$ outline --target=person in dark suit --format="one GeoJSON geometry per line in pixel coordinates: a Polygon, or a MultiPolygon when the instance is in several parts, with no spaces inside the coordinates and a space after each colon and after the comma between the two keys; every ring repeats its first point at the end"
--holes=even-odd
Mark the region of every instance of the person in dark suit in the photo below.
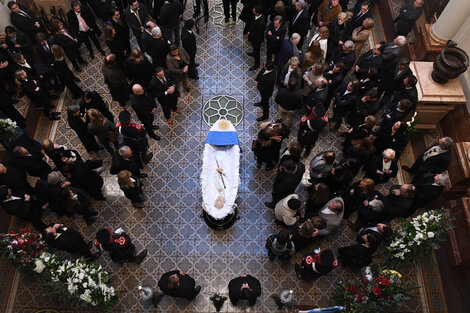
{"type": "Polygon", "coordinates": [[[142,48],[142,52],[147,54],[153,58],[155,53],[152,48],[153,48],[153,42],[155,39],[152,34],[153,27],[154,28],[158,26],[154,22],[150,21],[148,21],[145,25],[144,29],[144,33],[143,31],[141,36],[142,48]]]}
{"type": "Polygon", "coordinates": [[[258,5],[253,9],[253,11],[255,18],[252,24],[248,33],[248,40],[251,42],[253,51],[250,53],[246,53],[250,56],[254,57],[255,61],[254,65],[248,69],[251,71],[257,69],[260,65],[260,54],[261,44],[264,40],[264,33],[266,26],[266,21],[262,11],[262,7],[258,5]]]}
{"type": "Polygon", "coordinates": [[[88,161],[86,163],[80,162],[74,162],[72,158],[68,158],[63,168],[64,177],[71,183],[71,187],[81,189],[88,193],[92,198],[98,201],[102,201],[106,200],[102,192],[102,188],[104,183],[103,179],[94,169],[96,162],[92,162],[88,161]]]}
{"type": "Polygon", "coordinates": [[[184,26],[181,32],[181,37],[182,45],[184,49],[188,54],[190,59],[189,64],[188,77],[194,79],[199,79],[198,72],[196,68],[199,66],[199,63],[196,63],[195,59],[197,50],[196,38],[194,32],[195,24],[194,20],[190,19],[185,21],[184,26]]]}
{"type": "Polygon", "coordinates": [[[112,15],[109,21],[113,27],[116,32],[116,36],[126,45],[126,51],[131,51],[129,35],[129,26],[128,26],[124,16],[122,14],[121,16],[121,11],[117,9],[112,9],[112,15]]]}
{"type": "Polygon", "coordinates": [[[11,12],[10,19],[12,24],[19,29],[28,35],[31,41],[33,41],[36,33],[43,31],[38,19],[33,12],[28,9],[20,4],[16,3],[16,1],[10,1],[7,5],[11,12]]]}
{"type": "Polygon", "coordinates": [[[12,190],[5,185],[0,186],[0,205],[5,212],[13,216],[18,217],[31,223],[40,231],[44,230],[47,227],[41,219],[42,210],[41,205],[27,194],[20,196],[16,196],[12,195],[12,190]]]}
{"type": "Polygon", "coordinates": [[[303,96],[301,90],[296,88],[297,82],[297,78],[292,75],[289,79],[287,88],[279,88],[275,98],[275,102],[279,105],[278,109],[279,113],[279,118],[283,120],[288,128],[290,128],[292,124],[292,119],[295,114],[298,110],[302,109],[303,105],[303,96]]]}
{"type": "Polygon", "coordinates": [[[83,94],[83,90],[79,87],[77,83],[81,80],[74,75],[72,71],[69,68],[66,62],[66,56],[64,50],[61,46],[57,45],[53,45],[51,50],[54,57],[54,61],[53,65],[54,69],[62,84],[66,86],[72,94],[72,98],[76,99],[80,98],[83,94]]]}
{"type": "Polygon", "coordinates": [[[267,49],[266,56],[267,60],[272,60],[272,55],[276,56],[279,52],[287,30],[284,24],[283,25],[283,20],[281,16],[278,15],[274,17],[273,22],[269,23],[267,29],[266,33],[267,49]]]}
{"type": "Polygon", "coordinates": [[[448,173],[442,173],[436,174],[428,173],[423,175],[420,179],[415,182],[415,191],[412,206],[415,210],[426,206],[426,205],[439,197],[443,191],[445,186],[450,186],[450,181],[448,173]]]}
{"type": "Polygon", "coordinates": [[[354,68],[354,73],[358,80],[365,79],[368,77],[369,69],[374,68],[380,69],[382,62],[382,53],[384,49],[384,45],[379,43],[374,46],[374,48],[365,53],[359,56],[359,57],[354,68]]]}
{"type": "MultiPolygon", "coordinates": [[[[352,16],[350,21],[351,25],[351,31],[358,27],[362,26],[363,22],[366,18],[373,18],[370,3],[369,1],[363,1],[360,6],[356,6],[354,7],[353,16],[352,16]]],[[[342,10],[345,11],[347,10],[342,10]]]]}
{"type": "Polygon", "coordinates": [[[404,51],[407,41],[404,36],[398,36],[391,42],[385,43],[385,47],[382,54],[383,58],[383,62],[382,67],[384,71],[381,73],[389,75],[385,73],[388,71],[393,71],[397,61],[402,55],[404,51]]]}
{"type": "Polygon", "coordinates": [[[139,254],[136,254],[136,247],[132,242],[130,236],[121,229],[123,228],[119,228],[113,232],[109,227],[104,227],[97,232],[96,239],[94,244],[97,249],[102,250],[108,251],[112,260],[117,263],[121,264],[124,262],[132,262],[138,264],[140,264],[147,255],[148,252],[147,249],[142,250],[139,254]]]}
{"type": "Polygon", "coordinates": [[[14,167],[9,165],[7,161],[5,164],[0,163],[0,186],[5,185],[11,190],[14,196],[22,196],[26,194],[32,194],[33,190],[32,186],[29,183],[25,172],[14,167]]]}
{"type": "Polygon", "coordinates": [[[331,63],[343,62],[344,66],[343,73],[347,73],[351,68],[356,60],[356,56],[354,48],[354,44],[351,40],[347,40],[344,44],[337,47],[333,52],[331,60],[331,63]]]}
{"type": "Polygon", "coordinates": [[[384,207],[386,214],[386,221],[389,221],[395,218],[406,218],[413,214],[415,210],[412,206],[413,202],[414,194],[415,187],[411,184],[405,184],[401,185],[394,185],[391,187],[389,195],[384,198],[384,207]]]}
{"type": "Polygon", "coordinates": [[[361,237],[363,243],[342,247],[338,249],[338,260],[342,266],[347,266],[351,267],[355,269],[359,269],[366,266],[371,263],[373,255],[377,249],[376,237],[370,234],[366,234],[361,237]]]}
{"type": "Polygon", "coordinates": [[[179,95],[179,91],[175,87],[172,77],[169,73],[165,73],[161,67],[157,67],[155,76],[152,79],[149,85],[150,92],[155,96],[162,107],[163,112],[166,120],[169,125],[173,125],[173,121],[171,118],[171,111],[181,115],[181,111],[177,108],[177,104],[179,95]]]}
{"type": "Polygon", "coordinates": [[[152,138],[156,140],[160,140],[159,136],[155,134],[153,130],[159,128],[158,126],[153,124],[155,113],[156,115],[156,102],[153,96],[148,93],[141,85],[135,84],[132,88],[131,103],[132,107],[136,113],[137,116],[144,126],[148,135],[152,138]]]}
{"type": "Polygon", "coordinates": [[[298,49],[302,48],[304,40],[308,32],[310,24],[310,19],[307,8],[307,5],[305,1],[296,1],[295,4],[296,13],[290,22],[289,29],[289,36],[297,32],[301,37],[299,42],[297,45],[298,49]]]}
{"type": "Polygon", "coordinates": [[[230,300],[233,305],[237,305],[238,301],[242,299],[247,299],[250,306],[254,306],[256,303],[256,298],[261,295],[261,285],[258,279],[250,275],[240,275],[240,277],[235,278],[231,280],[228,285],[229,295],[230,300]]]}
{"type": "Polygon", "coordinates": [[[67,13],[67,17],[70,27],[70,31],[78,37],[79,43],[84,43],[88,50],[90,54],[90,58],[94,59],[94,54],[93,50],[91,46],[90,39],[92,40],[97,50],[104,56],[106,55],[101,46],[98,37],[102,34],[97,25],[95,18],[93,14],[86,6],[82,6],[79,1],[73,1],[71,4],[72,9],[67,13]]]}
{"type": "Polygon", "coordinates": [[[200,292],[202,286],[196,286],[194,279],[187,274],[180,270],[173,270],[162,275],[162,276],[158,282],[159,287],[165,295],[186,299],[190,301],[194,299],[200,292]]]}
{"type": "Polygon", "coordinates": [[[33,47],[31,39],[24,33],[20,31],[17,31],[15,27],[11,26],[7,26],[5,29],[5,42],[11,52],[20,52],[26,59],[32,65],[35,61],[33,47]]]}
{"type": "Polygon", "coordinates": [[[384,197],[379,191],[375,190],[368,198],[358,205],[358,209],[357,218],[355,222],[347,221],[348,226],[355,231],[357,231],[365,225],[373,223],[374,225],[382,222],[388,218],[388,213],[387,209],[384,205],[385,201],[384,202],[384,197]]]}
{"type": "Polygon", "coordinates": [[[178,46],[180,45],[180,29],[179,24],[180,16],[183,12],[184,8],[179,0],[167,0],[161,8],[159,18],[159,25],[163,33],[164,38],[170,41],[178,46]],[[173,38],[173,32],[174,34],[174,41],[173,38]]]}
{"type": "Polygon", "coordinates": [[[70,216],[73,215],[66,210],[65,203],[69,196],[69,192],[66,188],[71,184],[68,181],[63,184],[58,181],[58,172],[51,172],[46,179],[40,179],[36,182],[34,190],[34,194],[39,201],[49,208],[54,212],[58,214],[59,218],[65,215],[70,216]]]}
{"type": "MultiPolygon", "coordinates": [[[[303,55],[301,51],[297,47],[300,40],[300,36],[298,33],[294,33],[290,38],[282,41],[281,46],[279,52],[275,57],[275,62],[278,67],[278,71],[282,70],[292,56],[298,56],[301,65],[303,59],[303,55]]],[[[279,79],[281,77],[278,77],[278,81],[279,79]]],[[[280,72],[277,73],[280,74],[280,72]]]]}
{"type": "Polygon", "coordinates": [[[132,123],[130,111],[124,110],[119,113],[119,121],[115,127],[118,132],[123,138],[126,145],[130,147],[134,153],[135,156],[141,167],[141,162],[148,163],[153,157],[153,153],[148,153],[149,146],[147,137],[145,129],[142,124],[138,123],[132,123]]]}
{"type": "Polygon", "coordinates": [[[355,104],[357,99],[357,90],[359,83],[356,79],[355,81],[350,81],[349,83],[345,81],[339,85],[337,89],[336,88],[333,110],[334,115],[330,121],[336,121],[334,128],[335,131],[338,131],[343,119],[347,113],[354,109],[355,104]]]}
{"type": "Polygon", "coordinates": [[[152,33],[153,39],[150,43],[149,50],[152,53],[148,54],[152,57],[152,63],[154,68],[158,67],[167,68],[166,61],[166,57],[168,54],[170,49],[171,43],[168,39],[163,38],[161,29],[157,26],[152,29],[152,33]]]}
{"type": "Polygon", "coordinates": [[[144,26],[149,20],[149,14],[144,4],[139,2],[136,0],[129,0],[129,5],[124,12],[124,16],[128,26],[131,28],[133,35],[134,35],[141,50],[143,49],[141,40],[141,36],[144,30],[144,26]]]}
{"type": "Polygon", "coordinates": [[[136,157],[129,146],[122,146],[114,152],[110,169],[110,173],[114,175],[118,174],[121,170],[128,170],[134,175],[139,178],[144,178],[148,176],[148,175],[140,171],[143,167],[143,166],[139,158],[136,157]]]}
{"type": "Polygon", "coordinates": [[[320,104],[322,104],[325,108],[326,109],[329,105],[330,104],[326,102],[328,94],[329,89],[327,80],[323,77],[319,77],[315,82],[315,90],[308,95],[304,102],[306,110],[309,113],[313,111],[311,110],[320,104]]]}
{"type": "Polygon", "coordinates": [[[78,40],[75,35],[71,32],[69,32],[64,28],[63,23],[58,20],[53,20],[51,23],[51,27],[54,32],[53,37],[54,35],[54,43],[60,45],[64,50],[68,58],[77,72],[81,72],[81,69],[78,64],[86,65],[87,63],[82,57],[79,48],[78,44],[78,40]]]}
{"type": "Polygon", "coordinates": [[[40,61],[41,66],[37,66],[40,68],[39,74],[44,76],[46,80],[54,80],[54,90],[63,90],[63,86],[59,81],[58,76],[53,67],[54,57],[52,53],[51,48],[55,43],[53,38],[48,39],[44,33],[37,33],[35,37],[36,42],[35,49],[37,55],[40,61]]]}
{"type": "Polygon", "coordinates": [[[393,102],[393,103],[397,103],[399,101],[403,99],[407,99],[412,102],[413,106],[412,105],[412,110],[415,110],[417,105],[418,99],[418,92],[416,86],[417,82],[417,78],[412,73],[404,78],[402,82],[398,87],[394,95],[393,102]]]}
{"type": "Polygon", "coordinates": [[[116,55],[117,61],[119,66],[123,69],[126,58],[130,53],[130,50],[127,50],[127,43],[123,42],[121,37],[117,36],[116,31],[112,25],[106,24],[104,28],[104,37],[106,45],[109,49],[112,54],[116,55]]]}
{"type": "Polygon", "coordinates": [[[269,208],[273,208],[278,201],[295,192],[295,190],[300,182],[302,178],[305,168],[304,164],[300,162],[296,163],[291,160],[285,160],[281,165],[274,181],[273,186],[272,197],[272,201],[263,203],[269,208]]]}
{"type": "Polygon", "coordinates": [[[344,63],[340,61],[329,66],[323,71],[323,77],[327,80],[327,84],[328,88],[327,96],[324,103],[325,107],[328,108],[335,93],[336,89],[343,81],[344,76],[345,76],[343,71],[344,67],[344,63]]]}
{"type": "Polygon", "coordinates": [[[24,171],[31,176],[39,177],[45,179],[52,170],[48,163],[45,161],[45,157],[40,150],[35,150],[29,151],[25,148],[21,146],[16,146],[13,150],[12,157],[8,162],[13,166],[19,169],[24,171]]]}
{"type": "Polygon", "coordinates": [[[67,120],[68,124],[75,132],[85,148],[89,152],[99,152],[100,149],[104,149],[96,142],[95,136],[89,134],[87,125],[86,116],[80,116],[80,106],[76,105],[71,105],[67,107],[67,120]]]}
{"type": "MultiPolygon", "coordinates": [[[[209,19],[209,11],[208,0],[202,0],[202,3],[204,7],[204,22],[207,23],[209,19]]],[[[197,18],[200,15],[201,11],[201,0],[196,0],[195,9],[195,11],[193,15],[193,18],[197,18]]]]}
{"type": "Polygon", "coordinates": [[[396,32],[397,36],[401,35],[403,36],[407,36],[409,32],[414,28],[415,23],[419,18],[423,12],[423,7],[424,0],[416,0],[412,1],[400,8],[400,14],[395,18],[394,23],[396,23],[396,32]]]}
{"type": "Polygon", "coordinates": [[[104,101],[100,94],[96,91],[85,91],[82,98],[79,102],[80,112],[83,116],[89,109],[95,109],[99,111],[105,118],[114,123],[114,116],[109,109],[107,104],[104,101]]]}
{"type": "Polygon", "coordinates": [[[122,170],[117,175],[119,187],[124,193],[125,197],[131,200],[133,207],[139,209],[144,207],[143,203],[145,200],[143,192],[144,186],[141,180],[137,176],[133,175],[130,171],[126,170],[122,170]]]}
{"type": "MultiPolygon", "coordinates": [[[[141,52],[138,48],[134,48],[131,52],[129,57],[126,61],[124,65],[127,78],[131,81],[131,86],[135,84],[139,84],[145,87],[148,87],[148,85],[155,73],[155,69],[151,62],[148,59],[145,54],[141,52]]],[[[151,43],[153,44],[159,40],[155,38],[151,43]]],[[[155,51],[152,49],[153,53],[155,51]]],[[[155,29],[159,27],[155,27],[155,29]]]]}
{"type": "Polygon", "coordinates": [[[77,254],[86,258],[92,261],[97,259],[101,255],[101,251],[96,253],[91,253],[91,241],[89,244],[85,243],[83,236],[77,231],[73,229],[66,227],[63,224],[55,223],[49,225],[44,231],[44,238],[48,245],[53,248],[59,250],[68,252],[73,254],[77,254]]]}
{"type": "Polygon", "coordinates": [[[268,59],[265,63],[263,68],[258,74],[255,79],[255,85],[260,93],[261,97],[260,102],[253,104],[256,106],[261,106],[263,110],[262,116],[257,118],[257,121],[261,121],[265,120],[269,118],[269,100],[273,93],[276,80],[276,72],[274,68],[274,63],[268,59]]]}
{"type": "Polygon", "coordinates": [[[412,182],[418,181],[424,174],[429,173],[441,173],[447,170],[450,164],[451,158],[451,151],[454,145],[454,140],[450,137],[444,137],[439,139],[438,143],[433,145],[420,154],[420,155],[415,161],[412,167],[404,166],[402,168],[414,176],[412,182]]]}
{"type": "Polygon", "coordinates": [[[237,6],[238,0],[222,0],[223,4],[223,8],[225,19],[225,23],[227,23],[229,22],[230,14],[231,13],[232,18],[233,22],[235,22],[237,17],[236,16],[237,10],[237,6]]]}
{"type": "Polygon", "coordinates": [[[373,179],[376,184],[387,183],[390,178],[396,177],[398,170],[397,160],[395,158],[395,152],[393,149],[387,148],[381,154],[370,161],[365,166],[365,176],[373,179]]]}

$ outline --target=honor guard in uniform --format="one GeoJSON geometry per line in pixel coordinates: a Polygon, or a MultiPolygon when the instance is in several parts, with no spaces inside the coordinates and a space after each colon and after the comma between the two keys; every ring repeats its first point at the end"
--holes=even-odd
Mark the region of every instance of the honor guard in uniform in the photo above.
{"type": "Polygon", "coordinates": [[[117,263],[132,262],[140,264],[147,255],[147,249],[142,250],[139,254],[136,255],[136,249],[129,236],[119,227],[114,233],[109,227],[105,227],[100,229],[97,233],[97,240],[95,241],[95,245],[98,249],[102,250],[109,251],[112,260],[117,263]]]}
{"type": "Polygon", "coordinates": [[[324,249],[322,250],[318,249],[314,251],[303,256],[300,265],[295,263],[295,271],[299,279],[304,280],[314,279],[327,274],[337,266],[337,261],[333,253],[330,249],[324,249]]]}
{"type": "Polygon", "coordinates": [[[146,131],[142,124],[136,123],[131,123],[131,117],[130,112],[125,110],[119,114],[119,121],[116,126],[116,130],[122,135],[125,144],[129,146],[134,153],[145,163],[149,163],[153,156],[153,153],[148,153],[148,149],[149,145],[146,135],[146,131]]]}

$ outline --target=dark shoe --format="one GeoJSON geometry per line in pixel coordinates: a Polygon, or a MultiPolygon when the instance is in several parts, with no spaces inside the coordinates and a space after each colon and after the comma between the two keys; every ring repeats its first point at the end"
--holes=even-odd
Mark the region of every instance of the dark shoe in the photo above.
{"type": "Polygon", "coordinates": [[[83,65],[87,65],[89,63],[87,61],[82,58],[77,60],[79,61],[78,62],[83,65]]]}
{"type": "Polygon", "coordinates": [[[259,65],[255,65],[251,67],[250,66],[249,71],[251,71],[255,70],[259,68],[259,65]]]}
{"type": "Polygon", "coordinates": [[[233,22],[236,22],[236,17],[232,17],[233,22]]]}
{"type": "Polygon", "coordinates": [[[194,67],[199,67],[201,65],[198,63],[194,63],[194,67]]]}
{"type": "Polygon", "coordinates": [[[256,167],[258,168],[256,169],[260,169],[262,165],[262,163],[257,163],[256,167]]]}
{"type": "Polygon", "coordinates": [[[262,116],[258,118],[257,117],[256,121],[260,122],[265,120],[269,118],[268,117],[262,116]]]}
{"type": "Polygon", "coordinates": [[[52,121],[56,120],[59,120],[60,118],[60,116],[54,115],[50,115],[49,118],[49,120],[54,120],[52,121]]]}
{"type": "Polygon", "coordinates": [[[73,79],[75,82],[80,82],[80,79],[78,77],[74,76],[73,79]]]}
{"type": "Polygon", "coordinates": [[[144,173],[140,173],[138,176],[137,174],[138,178],[144,178],[148,177],[148,175],[144,173]]]}
{"type": "Polygon", "coordinates": [[[195,19],[200,15],[200,12],[193,12],[195,13],[191,16],[195,19]]]}
{"type": "Polygon", "coordinates": [[[201,285],[200,287],[199,285],[195,287],[194,291],[194,295],[193,299],[194,298],[199,294],[201,290],[201,285]]]}
{"type": "Polygon", "coordinates": [[[246,53],[249,57],[250,55],[252,57],[256,55],[252,52],[248,52],[246,53]]]}
{"type": "Polygon", "coordinates": [[[90,53],[90,57],[91,59],[95,59],[94,53],[90,53]]]}
{"type": "Polygon", "coordinates": [[[136,263],[139,264],[140,264],[147,255],[148,251],[147,249],[143,249],[145,250],[141,250],[143,251],[139,253],[136,257],[136,263]]]}
{"type": "Polygon", "coordinates": [[[265,170],[267,171],[271,171],[270,170],[274,169],[274,166],[266,166],[265,170]]]}
{"type": "Polygon", "coordinates": [[[98,214],[98,212],[94,211],[89,212],[89,215],[92,216],[97,216],[98,214]]]}
{"type": "Polygon", "coordinates": [[[102,56],[106,56],[106,52],[105,54],[104,50],[103,51],[102,49],[98,51],[100,52],[102,56]]]}
{"type": "Polygon", "coordinates": [[[156,135],[151,137],[151,138],[157,141],[162,139],[161,138],[161,137],[155,134],[156,135]]]}
{"type": "Polygon", "coordinates": [[[225,18],[224,22],[227,23],[229,22],[229,18],[225,18]]]}
{"type": "Polygon", "coordinates": [[[257,107],[259,107],[263,105],[259,102],[258,102],[253,105],[257,107]]]}
{"type": "Polygon", "coordinates": [[[79,67],[78,67],[74,69],[78,72],[82,72],[82,69],[79,67]]]}
{"type": "Polygon", "coordinates": [[[297,264],[296,263],[294,267],[295,271],[295,272],[297,276],[300,280],[303,280],[300,270],[300,266],[297,264]]]}
{"type": "MultiPolygon", "coordinates": [[[[146,163],[151,162],[149,161],[153,158],[154,154],[152,153],[148,153],[150,154],[147,154],[145,159],[146,163]]],[[[157,137],[159,138],[158,135],[157,137]]],[[[160,139],[155,139],[158,140],[160,139]]]]}
{"type": "Polygon", "coordinates": [[[50,113],[50,115],[58,116],[62,113],[58,112],[54,112],[50,113]]]}
{"type": "Polygon", "coordinates": [[[188,78],[196,80],[200,79],[199,78],[199,76],[195,75],[188,75],[188,78]]]}
{"type": "Polygon", "coordinates": [[[191,88],[190,90],[190,87],[184,87],[184,88],[186,92],[190,92],[191,88]]]}
{"type": "Polygon", "coordinates": [[[205,16],[204,17],[204,21],[206,24],[209,20],[209,16],[207,15],[205,16]]]}
{"type": "Polygon", "coordinates": [[[269,208],[272,209],[274,209],[275,206],[273,202],[264,202],[264,205],[269,208]]]}
{"type": "Polygon", "coordinates": [[[153,130],[158,130],[159,128],[159,126],[157,125],[152,125],[153,130]]]}
{"type": "Polygon", "coordinates": [[[158,294],[154,294],[154,295],[151,300],[152,304],[153,304],[154,308],[157,308],[159,303],[163,297],[165,295],[162,293],[158,294]]]}
{"type": "Polygon", "coordinates": [[[92,223],[96,222],[97,218],[95,217],[90,218],[86,219],[86,224],[89,225],[94,224],[92,223]]]}
{"type": "Polygon", "coordinates": [[[103,251],[99,251],[99,252],[92,254],[90,258],[88,258],[92,261],[97,259],[101,256],[102,252],[103,251]]]}

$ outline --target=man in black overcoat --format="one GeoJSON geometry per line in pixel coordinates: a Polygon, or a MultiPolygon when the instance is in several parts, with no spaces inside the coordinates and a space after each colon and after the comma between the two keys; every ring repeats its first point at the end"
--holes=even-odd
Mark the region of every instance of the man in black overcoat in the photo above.
{"type": "Polygon", "coordinates": [[[28,35],[31,40],[34,41],[35,34],[38,32],[42,32],[43,30],[37,18],[34,13],[22,5],[17,3],[15,1],[11,1],[7,4],[11,12],[10,19],[12,24],[19,29],[28,35]]]}
{"type": "Polygon", "coordinates": [[[137,116],[144,126],[148,135],[152,138],[156,140],[160,140],[159,136],[155,134],[153,130],[160,128],[156,125],[153,125],[154,117],[156,113],[156,102],[153,96],[147,92],[140,84],[135,84],[132,88],[131,103],[132,107],[136,113],[137,116]]]}
{"type": "Polygon", "coordinates": [[[255,19],[252,24],[248,33],[248,40],[252,43],[253,53],[246,53],[250,56],[254,56],[255,62],[253,66],[248,69],[251,71],[257,69],[260,65],[260,52],[261,44],[264,40],[264,33],[266,26],[266,20],[262,11],[262,7],[258,5],[253,9],[253,12],[255,19]]]}
{"type": "Polygon", "coordinates": [[[196,286],[194,279],[187,274],[180,270],[173,270],[162,275],[162,276],[158,282],[159,287],[165,295],[186,299],[190,301],[194,299],[200,292],[202,286],[196,286]]]}
{"type": "Polygon", "coordinates": [[[395,18],[394,23],[396,23],[396,30],[397,36],[401,35],[403,36],[407,36],[409,32],[414,28],[415,23],[419,18],[423,12],[423,7],[424,0],[416,0],[412,1],[400,8],[400,14],[395,18]]]}
{"type": "Polygon", "coordinates": [[[39,150],[35,150],[29,151],[25,148],[21,146],[16,146],[13,150],[12,156],[8,162],[12,166],[24,171],[31,176],[43,178],[47,178],[47,176],[52,170],[48,163],[45,162],[46,158],[43,153],[39,150]]]}
{"type": "Polygon", "coordinates": [[[267,51],[266,56],[267,60],[272,60],[272,55],[276,56],[279,52],[287,30],[284,24],[283,25],[283,20],[281,16],[275,16],[273,22],[269,23],[267,29],[266,33],[267,47],[267,51]]]}
{"type": "Polygon", "coordinates": [[[170,74],[165,72],[161,67],[157,67],[155,75],[152,79],[149,85],[150,92],[155,96],[162,107],[163,112],[166,120],[169,125],[173,125],[173,121],[171,118],[171,111],[181,115],[181,111],[177,107],[177,103],[179,95],[179,91],[176,87],[170,74]]]}
{"type": "Polygon", "coordinates": [[[113,9],[112,11],[112,15],[110,21],[116,32],[116,36],[121,39],[121,41],[125,46],[125,50],[127,51],[131,51],[129,35],[129,27],[123,14],[117,9],[113,9]]]}
{"type": "Polygon", "coordinates": [[[184,49],[188,54],[190,58],[188,74],[188,77],[194,79],[199,79],[198,74],[197,68],[199,64],[195,62],[195,59],[197,51],[197,47],[196,38],[194,32],[195,24],[194,20],[190,19],[185,21],[184,26],[181,32],[181,37],[182,45],[184,49]]]}
{"type": "Polygon", "coordinates": [[[250,275],[240,275],[240,276],[231,280],[228,285],[229,296],[231,303],[235,306],[239,300],[244,299],[248,300],[250,306],[254,306],[256,302],[256,298],[261,295],[261,285],[259,280],[254,277],[250,275]]]}
{"type": "Polygon", "coordinates": [[[141,36],[144,29],[145,24],[149,21],[150,16],[144,4],[139,2],[136,0],[131,0],[128,7],[124,10],[124,16],[128,26],[131,28],[133,35],[134,35],[141,50],[143,49],[141,40],[141,36]]]}
{"type": "Polygon", "coordinates": [[[256,106],[261,106],[263,110],[262,116],[256,119],[257,121],[261,121],[265,120],[269,118],[269,100],[273,93],[274,88],[276,80],[276,72],[274,68],[274,63],[268,59],[265,63],[263,68],[258,74],[255,79],[255,85],[260,93],[261,97],[260,102],[253,104],[256,106]]]}
{"type": "Polygon", "coordinates": [[[7,161],[4,165],[0,163],[0,186],[5,185],[12,190],[12,194],[15,196],[22,196],[25,194],[32,194],[33,190],[32,186],[31,186],[27,180],[26,174],[24,171],[14,168],[16,167],[10,166],[7,161]]]}
{"type": "Polygon", "coordinates": [[[301,36],[300,40],[297,46],[300,50],[302,48],[304,40],[308,32],[310,24],[310,19],[307,8],[307,4],[304,2],[303,4],[296,1],[295,6],[296,12],[291,21],[289,27],[289,36],[292,36],[292,34],[297,33],[301,36]]]}
{"type": "Polygon", "coordinates": [[[278,201],[295,192],[296,189],[302,178],[305,168],[304,164],[300,162],[297,163],[292,160],[286,160],[280,165],[279,170],[273,183],[272,200],[271,202],[264,202],[265,205],[270,208],[274,208],[278,201]]]}

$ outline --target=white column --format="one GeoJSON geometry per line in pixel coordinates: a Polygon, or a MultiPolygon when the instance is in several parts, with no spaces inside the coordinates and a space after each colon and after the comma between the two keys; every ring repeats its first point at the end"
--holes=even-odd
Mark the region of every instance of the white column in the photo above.
{"type": "Polygon", "coordinates": [[[457,33],[459,29],[464,23],[467,18],[470,14],[470,0],[450,0],[436,22],[432,27],[432,33],[441,40],[446,41],[453,38],[457,33]]]}

